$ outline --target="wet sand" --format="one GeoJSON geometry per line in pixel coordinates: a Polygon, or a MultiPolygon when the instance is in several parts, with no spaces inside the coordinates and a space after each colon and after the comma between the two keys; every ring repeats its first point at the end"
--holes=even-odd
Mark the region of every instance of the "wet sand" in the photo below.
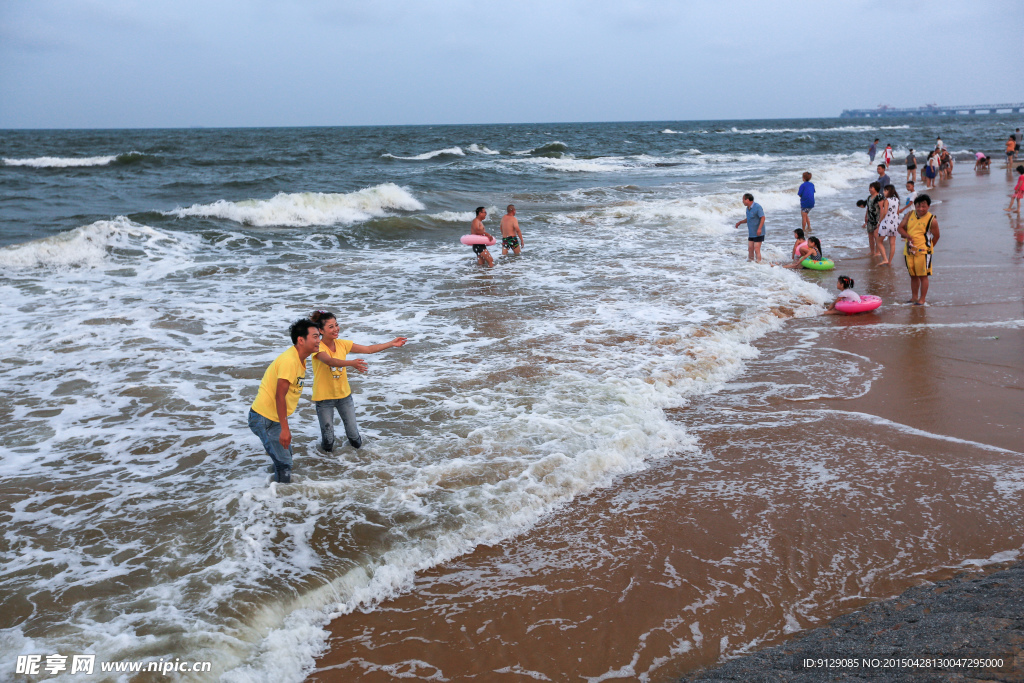
{"type": "MultiPolygon", "coordinates": [[[[672,680],[730,657],[785,641],[800,632],[927,581],[947,578],[963,568],[1012,561],[1024,543],[1024,359],[1024,227],[1003,211],[1011,183],[1000,168],[979,176],[965,168],[932,194],[942,230],[927,308],[887,304],[876,314],[794,320],[756,344],[759,353],[743,375],[716,392],[671,413],[699,438],[696,449],[654,462],[650,468],[573,502],[524,535],[420,574],[410,591],[367,612],[341,616],[330,625],[331,638],[311,681],[460,680],[672,680]]],[[[892,269],[872,266],[867,258],[843,260],[835,273],[804,273],[832,288],[837,274],[854,276],[858,293],[881,295],[886,302],[909,299],[908,277],[898,258],[892,269]]]]}

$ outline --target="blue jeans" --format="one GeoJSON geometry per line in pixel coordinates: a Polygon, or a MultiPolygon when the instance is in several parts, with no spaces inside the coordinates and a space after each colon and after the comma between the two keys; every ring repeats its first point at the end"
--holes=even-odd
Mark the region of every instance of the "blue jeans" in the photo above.
{"type": "Polygon", "coordinates": [[[353,400],[351,394],[345,398],[314,401],[315,408],[322,434],[322,446],[325,451],[332,451],[335,443],[335,436],[333,423],[334,411],[338,412],[341,417],[347,437],[354,448],[360,448],[362,444],[356,421],[353,400]]]}
{"type": "Polygon", "coordinates": [[[250,409],[248,417],[248,424],[252,432],[259,438],[268,454],[271,458],[276,468],[283,466],[292,467],[292,447],[285,449],[279,441],[281,433],[281,424],[263,416],[250,409]]]}

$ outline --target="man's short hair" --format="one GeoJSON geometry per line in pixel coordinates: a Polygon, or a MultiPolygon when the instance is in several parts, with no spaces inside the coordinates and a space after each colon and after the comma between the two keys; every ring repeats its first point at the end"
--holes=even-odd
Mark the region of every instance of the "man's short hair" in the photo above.
{"type": "Polygon", "coordinates": [[[742,198],[753,202],[754,200],[754,196],[750,193],[745,193],[742,198]]]}
{"type": "Polygon", "coordinates": [[[809,172],[805,172],[801,175],[805,181],[810,181],[813,175],[809,172]]]}
{"type": "Polygon", "coordinates": [[[873,182],[869,184],[869,188],[873,188],[877,192],[881,192],[882,188],[880,182],[876,181],[873,182]]]}
{"type": "Polygon", "coordinates": [[[911,186],[915,186],[915,181],[911,180],[907,180],[906,184],[911,186]]]}
{"type": "Polygon", "coordinates": [[[881,164],[877,165],[878,170],[879,169],[883,169],[883,171],[886,167],[885,164],[881,164]]]}
{"type": "Polygon", "coordinates": [[[915,198],[914,203],[915,206],[922,203],[928,205],[930,208],[931,200],[930,195],[922,193],[915,198]]]}
{"type": "Polygon", "coordinates": [[[515,209],[514,205],[513,204],[509,204],[507,207],[507,211],[511,211],[515,209]]]}
{"type": "Polygon", "coordinates": [[[875,141],[873,142],[879,142],[879,139],[877,138],[873,140],[875,141]]]}
{"type": "Polygon", "coordinates": [[[293,344],[296,344],[299,338],[303,338],[307,337],[310,329],[320,329],[317,325],[307,318],[303,318],[296,321],[290,326],[289,331],[290,337],[293,344]]]}
{"type": "Polygon", "coordinates": [[[485,207],[481,206],[482,207],[477,207],[475,211],[475,215],[479,216],[481,212],[485,211],[485,207]]]}

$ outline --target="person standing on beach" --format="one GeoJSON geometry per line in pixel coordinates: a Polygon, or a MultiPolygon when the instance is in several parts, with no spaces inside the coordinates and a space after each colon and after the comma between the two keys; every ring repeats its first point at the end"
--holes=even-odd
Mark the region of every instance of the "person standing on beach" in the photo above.
{"type": "Polygon", "coordinates": [[[865,225],[868,235],[870,257],[874,256],[879,252],[876,242],[876,234],[879,224],[881,211],[880,207],[881,197],[880,191],[882,186],[876,181],[869,184],[869,197],[866,203],[865,221],[865,225]]]}
{"type": "Polygon", "coordinates": [[[904,211],[913,207],[913,203],[917,196],[917,193],[915,188],[915,184],[913,180],[909,180],[906,184],[907,195],[903,206],[898,210],[901,215],[904,211]]]}
{"type": "Polygon", "coordinates": [[[917,167],[917,163],[913,148],[910,148],[905,161],[907,173],[907,181],[912,182],[915,178],[915,172],[917,167]]]}
{"type": "Polygon", "coordinates": [[[899,195],[893,185],[887,185],[883,190],[883,200],[880,204],[881,211],[877,238],[883,258],[879,265],[890,265],[895,255],[895,239],[900,221],[899,212],[899,195]],[[888,237],[889,247],[887,252],[885,242],[888,237]]]}
{"type": "Polygon", "coordinates": [[[322,335],[317,351],[313,356],[313,399],[321,432],[321,449],[332,453],[335,445],[334,412],[337,411],[342,421],[348,441],[353,448],[358,449],[362,447],[362,439],[358,429],[351,389],[347,377],[347,368],[352,367],[362,374],[368,370],[368,365],[364,359],[347,359],[348,353],[371,354],[391,348],[403,346],[407,340],[403,337],[398,337],[389,342],[371,345],[361,345],[345,339],[339,339],[340,327],[334,314],[325,310],[316,310],[309,319],[320,328],[322,335]]]}
{"type": "Polygon", "coordinates": [[[511,203],[507,208],[507,214],[501,219],[500,226],[502,237],[502,254],[507,255],[510,249],[518,256],[521,252],[521,247],[525,245],[525,241],[522,235],[518,221],[516,217],[516,209],[511,203]]]}
{"type": "Polygon", "coordinates": [[[809,218],[809,213],[815,204],[815,188],[814,184],[810,182],[812,177],[811,172],[804,172],[802,176],[804,182],[798,187],[798,196],[800,197],[802,224],[801,228],[810,233],[811,229],[809,218]]]}
{"type": "Polygon", "coordinates": [[[886,165],[880,163],[877,167],[878,176],[880,176],[876,179],[880,186],[880,188],[883,188],[891,183],[890,179],[887,173],[886,165]]]}
{"type": "Polygon", "coordinates": [[[316,350],[320,343],[320,330],[311,320],[303,318],[290,325],[289,333],[293,345],[277,357],[264,373],[257,395],[250,408],[248,422],[250,429],[260,440],[275,467],[276,482],[291,483],[292,458],[291,434],[287,418],[295,412],[305,382],[306,358],[316,350]]]}
{"type": "Polygon", "coordinates": [[[869,159],[870,163],[873,163],[876,155],[877,150],[877,146],[880,140],[876,138],[870,146],[868,150],[869,159]]]}
{"type": "Polygon", "coordinates": [[[891,144],[887,144],[883,153],[883,161],[887,169],[891,163],[893,158],[893,152],[891,144]]]}
{"type": "Polygon", "coordinates": [[[1022,134],[1020,128],[1017,128],[1014,133],[1015,145],[1015,156],[1020,153],[1020,149],[1022,140],[1022,134]]]}
{"type": "Polygon", "coordinates": [[[907,303],[917,306],[923,306],[929,289],[929,278],[932,273],[932,256],[934,247],[939,240],[940,235],[938,221],[930,212],[930,197],[926,194],[921,194],[915,199],[914,211],[907,214],[898,227],[898,232],[906,241],[904,248],[905,261],[911,281],[911,299],[907,303]]]}
{"type": "Polygon", "coordinates": [[[942,140],[941,141],[941,136],[937,136],[936,141],[935,150],[938,151],[945,149],[945,146],[942,140]]]}
{"type": "Polygon", "coordinates": [[[1005,151],[1006,155],[1007,169],[1011,166],[1014,161],[1017,145],[1015,137],[1011,134],[1007,141],[1005,151]]]}
{"type": "MultiPolygon", "coordinates": [[[[495,238],[485,231],[482,221],[488,216],[485,207],[478,207],[475,212],[475,216],[471,224],[471,234],[485,236],[493,242],[495,238]]],[[[478,259],[478,265],[486,265],[493,268],[493,260],[486,246],[481,244],[477,244],[472,247],[478,259]]]]}
{"type": "Polygon", "coordinates": [[[743,195],[742,201],[746,209],[746,218],[739,221],[735,224],[736,229],[746,221],[748,229],[748,261],[756,260],[757,264],[761,262],[761,248],[765,235],[764,227],[765,221],[765,215],[761,206],[754,202],[754,197],[750,192],[743,195]]]}
{"type": "Polygon", "coordinates": [[[1020,165],[1015,169],[1018,174],[1018,179],[1011,197],[1009,205],[1004,211],[1011,212],[1015,200],[1017,204],[1017,208],[1016,212],[1020,214],[1020,207],[1021,199],[1024,198],[1024,165],[1020,165]]]}

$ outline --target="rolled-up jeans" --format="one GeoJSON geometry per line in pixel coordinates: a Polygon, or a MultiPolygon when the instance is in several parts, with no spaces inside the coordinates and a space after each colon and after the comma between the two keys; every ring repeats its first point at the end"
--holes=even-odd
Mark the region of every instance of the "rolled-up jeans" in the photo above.
{"type": "Polygon", "coordinates": [[[346,435],[352,445],[356,448],[361,447],[361,439],[356,420],[352,396],[350,395],[344,398],[314,401],[315,408],[322,434],[322,445],[324,450],[332,451],[335,443],[335,436],[333,422],[334,411],[337,410],[344,426],[346,435]]]}
{"type": "Polygon", "coordinates": [[[284,466],[292,467],[292,447],[286,448],[280,443],[281,423],[270,420],[251,409],[248,416],[248,424],[251,430],[260,440],[276,467],[284,466]]]}

